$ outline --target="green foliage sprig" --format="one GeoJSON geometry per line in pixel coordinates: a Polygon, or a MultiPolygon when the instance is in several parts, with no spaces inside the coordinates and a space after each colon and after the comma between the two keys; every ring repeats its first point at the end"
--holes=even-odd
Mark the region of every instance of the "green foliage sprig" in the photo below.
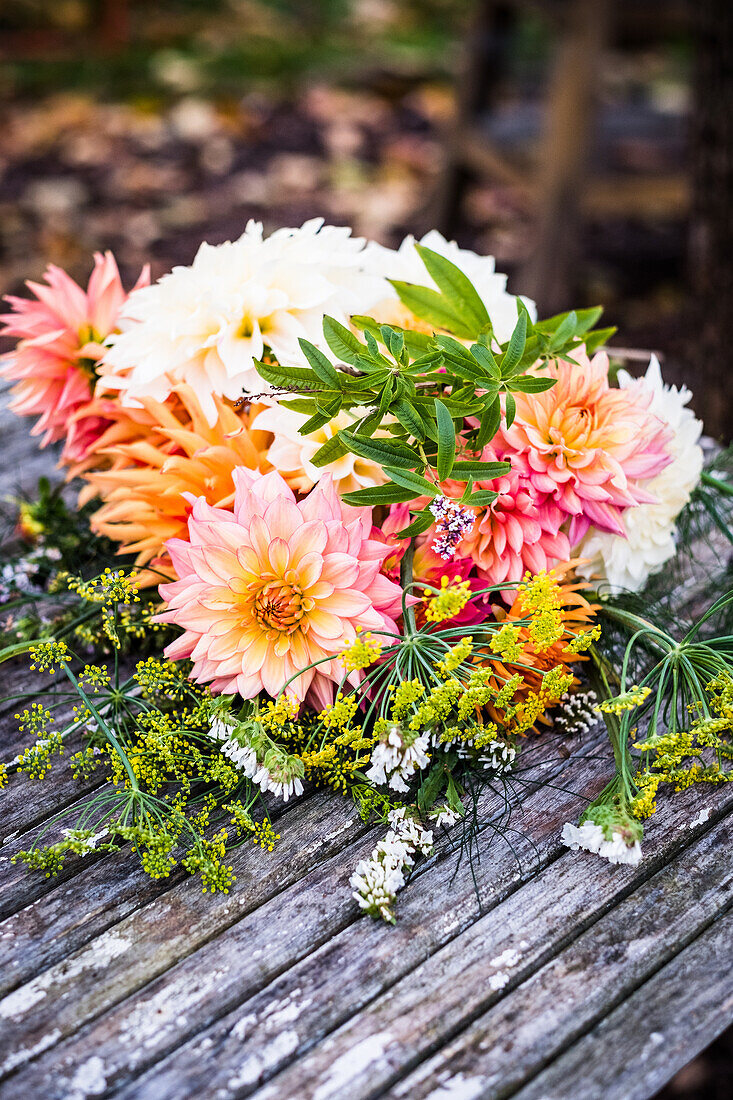
{"type": "Polygon", "coordinates": [[[438,290],[392,280],[399,298],[418,318],[435,328],[431,335],[382,324],[368,317],[353,317],[353,324],[363,332],[363,341],[333,318],[324,318],[323,335],[336,363],[306,339],[299,342],[309,367],[288,367],[258,362],[258,372],[278,391],[298,395],[280,403],[309,416],[299,431],[303,436],[318,430],[344,410],[356,415],[352,429],[342,428],[317,451],[312,460],[319,467],[350,453],[382,465],[389,482],[344,495],[350,505],[387,505],[427,498],[428,503],[414,510],[414,521],[400,533],[404,538],[422,533],[434,522],[429,503],[440,492],[439,483],[449,478],[467,483],[459,503],[474,506],[489,505],[497,496],[492,490],[472,490],[474,481],[489,481],[508,472],[509,463],[483,461],[480,454],[499,429],[502,419],[510,426],[516,413],[515,393],[539,393],[553,386],[555,380],[529,371],[560,356],[568,360],[582,343],[590,353],[609,338],[613,329],[593,329],[602,312],[600,308],[571,311],[534,324],[523,302],[518,298],[518,320],[507,342],[497,342],[487,308],[466,275],[446,258],[421,245],[415,245],[438,290]]]}

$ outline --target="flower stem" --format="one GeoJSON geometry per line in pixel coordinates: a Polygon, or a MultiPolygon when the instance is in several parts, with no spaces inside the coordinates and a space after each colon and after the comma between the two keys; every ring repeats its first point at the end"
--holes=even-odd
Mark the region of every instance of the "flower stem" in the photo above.
{"type": "Polygon", "coordinates": [[[720,480],[704,470],[701,475],[701,482],[706,485],[717,490],[727,496],[733,496],[733,484],[720,480]]]}
{"type": "MultiPolygon", "coordinates": [[[[400,582],[404,592],[413,583],[413,562],[416,539],[414,535],[410,540],[406,550],[402,558],[400,566],[400,582]]],[[[414,633],[416,626],[414,612],[413,608],[405,602],[403,603],[404,611],[403,619],[404,627],[405,636],[414,633]]]]}

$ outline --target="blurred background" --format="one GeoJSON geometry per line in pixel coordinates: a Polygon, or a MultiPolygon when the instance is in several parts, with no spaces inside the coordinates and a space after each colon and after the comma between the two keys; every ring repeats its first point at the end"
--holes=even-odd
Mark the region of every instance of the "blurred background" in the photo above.
{"type": "Polygon", "coordinates": [[[730,439],[733,402],[729,350],[733,341],[733,6],[728,0],[334,0],[4,0],[0,7],[0,103],[4,120],[0,157],[0,290],[13,291],[52,260],[84,278],[94,249],[112,248],[129,278],[150,258],[156,276],[175,263],[189,263],[201,238],[217,242],[237,236],[250,216],[271,228],[319,215],[388,244],[435,226],[464,246],[494,254],[514,289],[533,295],[543,312],[603,302],[621,348],[659,351],[668,379],[689,381],[710,435],[730,439]]]}
{"type": "MultiPolygon", "coordinates": [[[[644,369],[650,349],[660,353],[667,380],[689,383],[709,434],[730,441],[733,407],[733,5],[730,0],[280,0],[3,0],[0,4],[0,293],[17,292],[51,260],[86,280],[93,250],[112,248],[130,282],[149,259],[155,275],[192,259],[202,238],[215,243],[238,236],[251,216],[271,228],[319,216],[390,245],[434,226],[463,245],[496,256],[498,268],[510,273],[510,288],[533,296],[544,313],[603,302],[632,369],[644,369]]],[[[663,1099],[714,1100],[730,1097],[731,1033],[673,1079],[663,1099]]]]}

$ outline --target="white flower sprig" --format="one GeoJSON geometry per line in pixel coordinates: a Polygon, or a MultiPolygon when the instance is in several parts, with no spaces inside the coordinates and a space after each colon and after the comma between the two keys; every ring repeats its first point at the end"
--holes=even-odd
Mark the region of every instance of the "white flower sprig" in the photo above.
{"type": "Polygon", "coordinates": [[[390,923],[396,923],[393,907],[397,892],[404,886],[416,854],[429,855],[433,852],[433,831],[425,829],[418,820],[403,807],[390,811],[388,818],[390,828],[383,840],[379,841],[373,850],[369,859],[360,861],[350,879],[354,899],[366,913],[376,919],[380,918],[390,923]]]}
{"type": "Polygon", "coordinates": [[[376,784],[388,784],[394,791],[405,792],[409,789],[406,780],[411,779],[415,772],[426,767],[430,759],[428,753],[430,742],[429,732],[418,734],[395,723],[389,730],[386,737],[377,744],[372,752],[370,769],[366,774],[367,779],[376,784]]]}

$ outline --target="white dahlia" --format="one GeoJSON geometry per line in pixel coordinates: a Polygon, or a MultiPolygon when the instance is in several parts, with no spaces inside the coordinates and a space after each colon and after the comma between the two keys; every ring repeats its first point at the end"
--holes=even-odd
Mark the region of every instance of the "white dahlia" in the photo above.
{"type": "MultiPolygon", "coordinates": [[[[470,250],[462,249],[453,241],[448,241],[435,229],[421,237],[420,243],[450,260],[469,278],[485,304],[499,342],[508,340],[517,322],[517,298],[506,290],[507,276],[496,271],[495,259],[491,256],[481,256],[470,250]]],[[[396,251],[373,243],[368,244],[365,254],[368,270],[378,276],[430,287],[435,286],[415,247],[416,239],[409,234],[396,251]]],[[[388,296],[374,307],[374,315],[382,322],[407,326],[412,315],[399,301],[394,291],[390,286],[388,296]]],[[[533,319],[537,317],[536,307],[532,300],[522,297],[533,319]]]]}
{"type": "Polygon", "coordinates": [[[618,380],[621,388],[652,395],[650,411],[669,424],[675,433],[669,447],[674,460],[658,475],[642,486],[655,497],[656,503],[642,504],[625,510],[620,517],[627,537],[592,530],[574,552],[589,560],[577,570],[584,577],[602,581],[613,594],[623,590],[639,591],[650,576],[676,553],[676,520],[699,481],[703,463],[703,453],[698,443],[703,425],[686,406],[692,395],[686,387],[679,389],[663,384],[658,358],[652,356],[645,376],[637,380],[624,371],[619,371],[618,380]]]}
{"type": "Polygon", "coordinates": [[[349,453],[322,467],[314,466],[312,459],[321,446],[343,428],[353,428],[354,420],[344,411],[323,427],[307,435],[300,435],[300,429],[309,417],[275,404],[258,414],[252,424],[259,430],[271,432],[275,437],[267,452],[267,459],[274,468],[278,470],[290,487],[300,493],[308,492],[326,473],[330,473],[340,495],[363,488],[383,484],[388,478],[379,464],[349,453]]]}
{"type": "Polygon", "coordinates": [[[322,320],[326,313],[345,323],[351,313],[366,312],[386,293],[384,280],[364,270],[364,239],[352,238],[348,227],[323,226],[323,219],[313,219],[298,229],[280,229],[265,239],[261,223],[250,221],[239,240],[215,246],[203,243],[190,267],[176,267],[156,283],[130,295],[119,324],[121,332],[112,338],[101,370],[104,389],[119,390],[124,404],[135,405],[142,396],[165,401],[175,383],[185,382],[192,386],[211,425],[217,420],[212,394],[234,400],[243,394],[268,390],[254,363],[268,348],[282,364],[303,364],[299,336],[322,345],[322,320]]]}

